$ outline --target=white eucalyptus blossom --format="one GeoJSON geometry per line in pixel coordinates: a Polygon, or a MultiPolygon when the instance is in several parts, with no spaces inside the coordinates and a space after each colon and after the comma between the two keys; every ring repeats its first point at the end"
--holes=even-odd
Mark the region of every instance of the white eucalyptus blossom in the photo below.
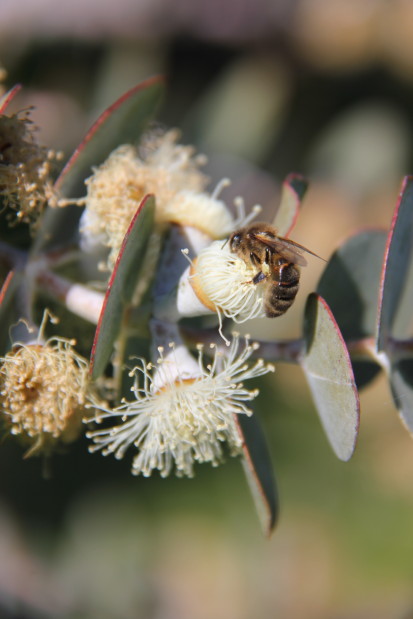
{"type": "Polygon", "coordinates": [[[144,140],[144,145],[140,150],[131,145],[122,145],[112,152],[103,164],[94,169],[94,173],[86,180],[87,192],[84,202],[86,206],[80,222],[81,247],[86,251],[96,251],[102,244],[110,249],[107,268],[112,269],[129,224],[141,201],[148,194],[154,194],[156,203],[155,220],[158,232],[166,224],[174,223],[183,226],[191,226],[198,229],[214,240],[230,233],[237,222],[223,201],[218,199],[220,192],[228,183],[228,179],[223,179],[212,194],[206,192],[207,178],[199,169],[205,162],[205,158],[194,153],[193,147],[177,144],[178,134],[175,130],[163,134],[157,133],[149,134],[144,140]]]}
{"type": "Polygon", "coordinates": [[[198,359],[194,358],[183,345],[169,345],[166,350],[160,346],[156,364],[147,364],[142,358],[131,373],[134,377],[134,401],[124,402],[115,409],[106,408],[97,403],[94,421],[120,421],[117,425],[89,432],[88,436],[94,443],[89,450],[93,452],[99,450],[105,455],[112,453],[119,459],[123,458],[129,447],[135,447],[139,453],[133,458],[132,473],[148,477],[157,469],[163,478],[171,474],[174,464],[177,476],[193,476],[195,462],[210,462],[214,467],[222,461],[224,442],[232,455],[239,454],[243,442],[236,420],[236,415],[251,415],[252,411],[246,405],[258,395],[258,390],[247,390],[243,384],[245,380],[257,377],[275,369],[258,359],[251,367],[247,363],[257,346],[246,339],[244,348],[240,351],[239,336],[234,335],[231,345],[225,352],[212,345],[210,352],[213,360],[205,365],[203,347],[198,344],[198,359]]]}
{"type": "Polygon", "coordinates": [[[254,284],[253,279],[257,271],[231,251],[228,244],[221,241],[214,241],[206,248],[202,250],[181,277],[178,289],[176,305],[181,316],[189,316],[200,315],[214,312],[218,314],[221,334],[223,316],[227,317],[240,324],[251,319],[265,316],[263,301],[265,290],[264,286],[254,284]]]}

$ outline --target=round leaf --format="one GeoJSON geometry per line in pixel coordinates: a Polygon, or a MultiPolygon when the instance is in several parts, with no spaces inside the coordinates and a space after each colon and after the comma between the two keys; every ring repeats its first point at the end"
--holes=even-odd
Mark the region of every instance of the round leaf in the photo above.
{"type": "Polygon", "coordinates": [[[352,455],[355,447],[359,425],[359,400],[348,351],[336,322],[326,301],[318,295],[314,293],[308,296],[305,312],[304,332],[305,336],[305,351],[301,358],[301,364],[305,374],[324,429],[332,447],[338,457],[342,460],[348,460],[352,455]]]}

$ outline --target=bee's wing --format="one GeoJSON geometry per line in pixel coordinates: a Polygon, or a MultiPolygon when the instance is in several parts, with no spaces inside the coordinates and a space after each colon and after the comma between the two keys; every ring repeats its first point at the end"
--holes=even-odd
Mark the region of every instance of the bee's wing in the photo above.
{"type": "Polygon", "coordinates": [[[270,237],[263,233],[254,233],[254,237],[258,240],[272,249],[276,252],[281,254],[289,262],[302,266],[306,266],[307,262],[305,258],[302,254],[304,252],[312,255],[322,260],[325,260],[305,247],[289,239],[286,239],[282,237],[270,237]]]}

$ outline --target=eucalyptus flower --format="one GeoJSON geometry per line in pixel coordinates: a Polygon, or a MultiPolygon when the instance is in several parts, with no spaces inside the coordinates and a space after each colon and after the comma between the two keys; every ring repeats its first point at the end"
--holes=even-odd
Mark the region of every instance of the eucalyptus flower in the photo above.
{"type": "Polygon", "coordinates": [[[176,311],[175,318],[203,315],[216,313],[218,317],[220,334],[227,341],[222,332],[223,317],[227,317],[238,323],[243,323],[251,319],[265,317],[264,302],[265,286],[254,284],[253,279],[257,271],[229,249],[229,244],[222,241],[213,241],[209,246],[201,250],[181,276],[175,298],[167,301],[161,311],[168,312],[176,311]]]}
{"type": "Polygon", "coordinates": [[[173,223],[197,228],[212,238],[219,238],[231,231],[234,225],[234,218],[224,202],[217,198],[221,190],[228,182],[225,178],[212,194],[206,193],[207,178],[200,170],[201,165],[206,162],[204,157],[195,155],[193,147],[177,144],[178,133],[173,130],[163,134],[155,132],[147,136],[140,150],[131,145],[125,144],[114,150],[103,164],[95,169],[93,175],[86,181],[87,193],[84,202],[86,206],[80,222],[81,244],[83,249],[89,251],[103,245],[110,249],[108,268],[112,269],[120,247],[130,222],[144,196],[148,194],[154,194],[156,201],[155,222],[159,231],[165,224],[173,223]]]}
{"type": "Polygon", "coordinates": [[[120,460],[129,448],[134,448],[138,451],[133,460],[132,474],[150,476],[153,470],[158,470],[162,477],[167,477],[175,466],[177,476],[193,476],[195,462],[210,462],[214,467],[221,462],[223,455],[223,444],[226,443],[231,455],[239,454],[243,443],[236,419],[237,415],[251,415],[252,411],[247,404],[257,396],[258,391],[245,389],[244,381],[261,376],[275,368],[258,359],[252,366],[247,363],[257,346],[246,339],[244,348],[240,351],[239,336],[234,335],[231,345],[225,352],[211,345],[212,361],[205,365],[203,347],[198,344],[198,359],[194,358],[184,346],[170,344],[167,349],[158,348],[159,356],[155,364],[147,363],[142,358],[132,372],[134,379],[133,391],[135,400],[125,401],[117,408],[109,409],[97,403],[94,420],[99,423],[103,420],[110,422],[119,421],[118,425],[92,431],[87,434],[94,442],[89,451],[101,450],[104,455],[112,453],[120,460]]]}
{"type": "Polygon", "coordinates": [[[0,408],[6,427],[10,428],[11,434],[19,436],[30,448],[26,455],[31,455],[37,452],[47,452],[59,442],[68,443],[78,438],[81,430],[81,422],[87,398],[88,378],[88,362],[74,351],[74,341],[59,337],[53,337],[43,343],[39,340],[32,343],[16,343],[10,352],[0,359],[0,408]]]}

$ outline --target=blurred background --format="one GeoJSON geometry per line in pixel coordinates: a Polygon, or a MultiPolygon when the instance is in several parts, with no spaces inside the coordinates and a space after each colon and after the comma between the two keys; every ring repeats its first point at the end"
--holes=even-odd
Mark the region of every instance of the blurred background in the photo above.
{"type": "MultiPolygon", "coordinates": [[[[0,617],[18,619],[269,619],[407,619],[413,617],[413,445],[396,414],[386,381],[380,377],[361,394],[362,416],[358,448],[350,463],[337,462],[323,434],[300,369],[278,364],[275,376],[261,383],[256,409],[262,419],[273,454],[281,502],[280,522],[270,541],[262,536],[239,461],[233,459],[218,469],[199,467],[194,480],[133,479],[128,462],[88,455],[84,442],[48,463],[49,479],[44,479],[41,459],[23,461],[20,448],[5,440],[0,453],[0,617]]],[[[181,127],[183,141],[208,154],[211,187],[226,175],[234,181],[222,196],[229,201],[241,194],[248,205],[263,204],[265,217],[271,218],[278,203],[281,182],[288,172],[302,172],[311,182],[293,238],[327,259],[347,236],[365,226],[389,226],[403,175],[413,172],[413,3],[409,0],[241,0],[198,2],[187,0],[132,0],[102,1],[0,0],[0,65],[8,72],[4,87],[20,82],[25,86],[15,103],[19,109],[32,105],[41,143],[70,154],[94,119],[123,92],[152,74],[163,73],[167,80],[166,97],[158,118],[164,125],[181,127]]],[[[298,337],[306,293],[314,289],[323,265],[314,259],[303,274],[300,297],[285,317],[256,326],[255,336],[298,337]]]]}

